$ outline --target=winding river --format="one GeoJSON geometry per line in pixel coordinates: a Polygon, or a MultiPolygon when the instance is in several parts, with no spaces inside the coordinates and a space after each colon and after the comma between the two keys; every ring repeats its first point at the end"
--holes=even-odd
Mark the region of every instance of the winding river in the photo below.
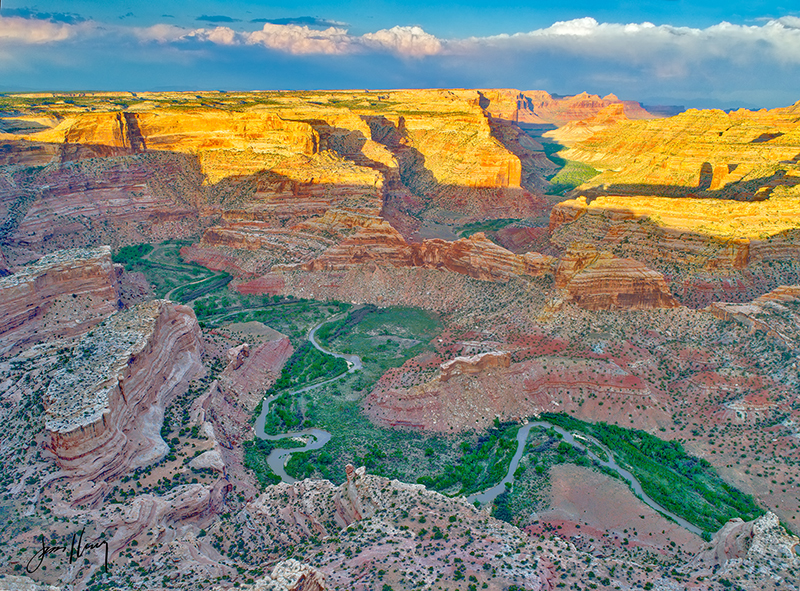
{"type": "MultiPolygon", "coordinates": [[[[315,428],[275,435],[269,435],[265,433],[265,421],[271,404],[277,397],[277,395],[263,399],[262,410],[255,423],[255,433],[258,438],[270,441],[276,441],[288,438],[296,438],[306,441],[302,447],[284,448],[277,448],[273,449],[267,459],[268,464],[273,471],[284,483],[293,483],[297,480],[286,473],[285,467],[291,454],[320,449],[333,437],[330,432],[315,428]]],[[[308,339],[315,348],[323,353],[346,360],[348,371],[330,379],[300,388],[292,392],[292,394],[300,394],[317,388],[340,379],[346,375],[361,370],[363,366],[360,356],[342,354],[327,350],[320,345],[316,338],[316,332],[323,325],[341,318],[343,314],[339,314],[323,321],[312,328],[308,334],[308,339]]]]}
{"type": "MultiPolygon", "coordinates": [[[[561,427],[545,421],[532,421],[522,426],[517,433],[517,447],[506,475],[499,484],[482,492],[464,497],[471,503],[477,502],[483,505],[492,501],[506,490],[506,483],[511,484],[524,452],[527,439],[531,429],[537,427],[552,429],[561,435],[564,442],[586,453],[589,458],[601,465],[614,471],[629,484],[635,495],[653,509],[690,531],[698,535],[703,534],[702,530],[661,506],[645,494],[638,480],[628,471],[617,464],[611,451],[591,436],[571,433],[561,427]],[[607,457],[602,459],[589,448],[588,442],[603,450],[607,457]]],[[[266,435],[265,430],[265,422],[271,403],[277,396],[265,398],[260,414],[255,423],[255,435],[263,440],[274,441],[289,438],[297,438],[305,442],[302,447],[273,449],[267,459],[269,467],[286,483],[293,483],[297,481],[286,473],[285,467],[291,454],[320,449],[332,438],[331,433],[315,428],[275,435],[266,435]]],[[[323,325],[341,318],[344,314],[338,314],[314,326],[308,333],[308,339],[315,348],[324,353],[345,360],[348,366],[347,372],[324,381],[295,390],[292,394],[300,394],[317,388],[340,379],[349,373],[353,373],[362,369],[363,365],[359,356],[337,353],[323,348],[316,339],[316,332],[323,325]]]]}

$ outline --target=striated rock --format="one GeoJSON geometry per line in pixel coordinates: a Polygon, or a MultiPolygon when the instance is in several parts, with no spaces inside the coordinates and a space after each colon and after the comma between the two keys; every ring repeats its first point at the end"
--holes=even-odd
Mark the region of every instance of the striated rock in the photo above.
{"type": "Polygon", "coordinates": [[[622,101],[612,94],[602,97],[585,93],[572,96],[555,97],[544,91],[521,91],[509,89],[480,90],[487,112],[493,117],[524,124],[554,124],[560,127],[574,121],[586,120],[611,107],[618,109],[631,119],[652,119],[654,115],[645,110],[637,101],[622,101]]]}
{"type": "Polygon", "coordinates": [[[680,305],[670,292],[663,275],[648,268],[640,262],[633,259],[616,258],[610,253],[597,251],[590,245],[573,245],[560,260],[556,275],[555,287],[565,290],[565,299],[587,309],[637,309],[672,308],[680,305]]]}
{"type": "Polygon", "coordinates": [[[251,585],[242,585],[241,589],[253,591],[324,591],[330,588],[325,585],[325,579],[323,573],[311,566],[293,559],[289,559],[276,564],[273,568],[271,575],[257,580],[251,585]]]}
{"type": "Polygon", "coordinates": [[[570,121],[557,129],[544,133],[544,137],[550,138],[565,146],[569,146],[587,139],[596,133],[613,127],[620,123],[632,120],[627,115],[623,103],[612,103],[588,118],[575,121],[570,121]]]}
{"type": "MultiPolygon", "coordinates": [[[[687,566],[701,572],[712,571],[719,574],[738,574],[744,572],[751,576],[755,573],[766,570],[776,576],[783,571],[790,570],[800,564],[800,559],[794,550],[800,546],[800,538],[787,533],[774,513],[769,511],[754,521],[746,522],[738,518],[731,520],[713,536],[709,547],[698,554],[687,566]]],[[[774,580],[776,588],[780,588],[780,579],[774,580]]]]}
{"type": "MultiPolygon", "coordinates": [[[[45,394],[46,428],[50,435],[49,447],[63,471],[71,477],[105,482],[136,467],[149,465],[166,455],[168,448],[160,436],[164,407],[172,397],[185,390],[190,380],[200,375],[203,370],[200,358],[203,348],[198,325],[192,309],[157,299],[116,314],[82,338],[71,353],[69,361],[56,373],[45,394]]],[[[89,492],[91,499],[102,495],[102,485],[89,492]]]]}
{"type": "Polygon", "coordinates": [[[763,295],[748,303],[741,304],[720,302],[715,302],[706,308],[713,315],[724,320],[733,320],[743,325],[752,333],[759,330],[782,343],[786,346],[794,348],[797,344],[796,332],[800,322],[800,316],[797,312],[797,306],[800,299],[800,286],[795,284],[790,286],[781,286],[774,290],[763,295]]]}
{"type": "Polygon", "coordinates": [[[520,421],[542,412],[567,412],[577,417],[593,416],[592,404],[582,403],[587,398],[613,397],[615,412],[626,413],[634,411],[640,426],[648,428],[666,423],[669,419],[646,382],[612,362],[596,359],[569,359],[561,357],[541,357],[513,363],[502,354],[495,352],[484,360],[484,367],[460,362],[453,365],[468,370],[460,372],[442,370],[428,379],[415,379],[415,374],[409,363],[386,372],[362,402],[366,413],[374,422],[391,427],[414,428],[440,432],[461,431],[488,428],[496,415],[504,420],[520,421]]]}
{"type": "Polygon", "coordinates": [[[178,531],[175,526],[203,523],[218,514],[224,503],[225,495],[233,488],[226,480],[219,480],[211,486],[193,484],[177,486],[163,495],[148,494],[138,495],[119,512],[109,512],[98,523],[107,531],[115,531],[108,545],[112,552],[120,551],[129,546],[132,541],[149,532],[153,542],[170,543],[178,531]]]}
{"type": "Polygon", "coordinates": [[[112,262],[110,248],[106,246],[94,249],[77,249],[62,251],[45,256],[35,263],[19,269],[15,274],[0,278],[0,354],[25,345],[59,337],[75,335],[102,321],[121,307],[117,270],[112,262]]]}
{"type": "Polygon", "coordinates": [[[475,374],[485,371],[492,368],[510,368],[511,356],[508,352],[497,351],[484,353],[468,357],[457,357],[440,365],[441,376],[440,377],[441,381],[445,382],[455,376],[475,374]]]}
{"type": "Polygon", "coordinates": [[[219,380],[220,387],[225,391],[230,393],[241,405],[250,410],[254,409],[266,390],[280,377],[281,370],[294,350],[287,336],[277,334],[277,338],[265,343],[250,345],[245,343],[229,351],[228,356],[230,363],[220,375],[219,380]]]}
{"type": "MultiPolygon", "coordinates": [[[[444,269],[488,281],[507,281],[514,275],[540,276],[550,273],[554,262],[554,258],[536,253],[516,255],[492,242],[482,233],[477,233],[469,237],[452,242],[439,239],[424,240],[421,244],[407,243],[399,232],[386,222],[360,231],[324,252],[321,256],[301,267],[307,270],[342,270],[356,264],[373,263],[398,267],[418,267],[436,269],[444,269]]],[[[275,267],[275,271],[290,269],[285,267],[275,267]]]]}

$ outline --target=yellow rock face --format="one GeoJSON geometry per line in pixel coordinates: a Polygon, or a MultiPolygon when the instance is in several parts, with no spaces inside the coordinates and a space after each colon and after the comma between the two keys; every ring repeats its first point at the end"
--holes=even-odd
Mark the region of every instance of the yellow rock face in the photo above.
{"type": "Polygon", "coordinates": [[[753,112],[742,110],[731,113],[691,110],[670,119],[621,122],[577,142],[561,155],[569,159],[581,161],[603,171],[576,191],[580,196],[557,205],[552,212],[550,225],[556,241],[566,245],[588,234],[596,246],[615,247],[642,260],[659,260],[685,268],[722,269],[741,269],[754,262],[793,259],[800,250],[797,234],[800,227],[800,103],[786,108],[753,112]]]}

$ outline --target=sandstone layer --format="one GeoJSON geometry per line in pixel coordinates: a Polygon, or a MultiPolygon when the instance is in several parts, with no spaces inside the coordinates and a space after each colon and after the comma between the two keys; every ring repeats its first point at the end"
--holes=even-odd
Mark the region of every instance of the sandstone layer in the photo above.
{"type": "Polygon", "coordinates": [[[608,309],[639,309],[676,307],[680,305],[671,294],[662,274],[652,270],[634,259],[618,258],[607,252],[598,252],[593,247],[585,245],[575,245],[560,259],[556,275],[555,286],[566,291],[566,299],[584,308],[593,310],[608,309]]]}
{"type": "Polygon", "coordinates": [[[554,262],[553,258],[534,253],[516,255],[492,242],[482,233],[476,233],[470,237],[453,242],[438,239],[426,240],[421,243],[407,243],[399,232],[384,221],[375,227],[364,229],[327,250],[318,257],[301,267],[309,271],[330,270],[342,270],[354,265],[369,263],[399,267],[418,267],[434,269],[439,268],[489,281],[506,281],[514,275],[540,276],[551,273],[554,262]]]}
{"type": "MultiPolygon", "coordinates": [[[[56,373],[45,394],[46,428],[50,435],[49,447],[63,471],[71,477],[105,482],[134,468],[147,466],[166,455],[168,448],[160,436],[165,403],[188,387],[188,382],[203,372],[200,356],[203,349],[199,327],[191,308],[157,300],[115,314],[82,338],[72,351],[68,362],[56,373]]],[[[99,484],[86,495],[94,499],[103,495],[103,485],[99,484]]]]}
{"type": "Polygon", "coordinates": [[[570,359],[552,356],[511,363],[507,353],[493,352],[470,359],[457,358],[442,364],[431,378],[409,386],[409,378],[413,379],[411,368],[400,367],[387,372],[364,400],[364,409],[373,420],[383,425],[446,432],[487,428],[496,415],[504,420],[522,420],[543,412],[568,412],[579,417],[594,411],[582,403],[587,399],[599,396],[615,398],[615,410],[624,413],[633,408],[642,424],[651,427],[669,420],[650,386],[639,377],[611,362],[598,359],[570,359]]]}
{"type": "Polygon", "coordinates": [[[92,249],[78,249],[62,251],[45,256],[35,263],[18,269],[15,274],[0,278],[0,353],[41,341],[79,334],[88,328],[102,321],[121,307],[118,277],[121,270],[113,264],[109,246],[92,249]]]}
{"type": "Polygon", "coordinates": [[[574,96],[556,97],[544,91],[521,91],[510,89],[481,90],[482,99],[486,102],[486,109],[493,117],[518,123],[543,125],[551,124],[559,127],[574,121],[585,120],[594,117],[603,110],[612,107],[621,111],[630,119],[650,119],[655,117],[634,101],[622,101],[613,94],[601,97],[584,92],[574,96]]]}

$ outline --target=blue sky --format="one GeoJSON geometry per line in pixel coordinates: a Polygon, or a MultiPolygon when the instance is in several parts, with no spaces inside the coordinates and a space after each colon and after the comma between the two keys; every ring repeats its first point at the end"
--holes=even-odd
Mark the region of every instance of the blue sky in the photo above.
{"type": "Polygon", "coordinates": [[[475,0],[451,2],[377,0],[285,2],[201,0],[182,2],[174,0],[123,2],[80,1],[64,2],[2,0],[0,15],[0,91],[97,89],[146,90],[462,87],[498,87],[547,90],[558,94],[609,93],[649,103],[730,107],[776,107],[800,100],[800,7],[783,2],[754,1],[702,2],[691,0],[645,0],[625,2],[578,1],[553,3],[512,0],[500,3],[475,0]]]}

